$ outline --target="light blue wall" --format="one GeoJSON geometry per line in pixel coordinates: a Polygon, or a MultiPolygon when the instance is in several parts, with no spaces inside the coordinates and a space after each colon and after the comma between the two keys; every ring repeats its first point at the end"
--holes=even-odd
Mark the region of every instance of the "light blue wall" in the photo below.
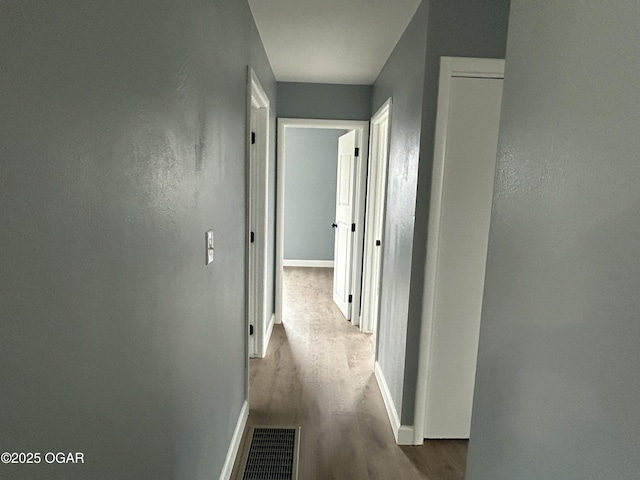
{"type": "Polygon", "coordinates": [[[420,141],[422,95],[424,79],[427,15],[427,3],[423,2],[418,8],[414,16],[374,84],[372,111],[376,111],[390,97],[394,98],[392,108],[385,233],[377,358],[388,384],[392,398],[398,409],[402,404],[402,399],[406,345],[412,249],[420,141]]]}
{"type": "Polygon", "coordinates": [[[607,3],[591,0],[576,2],[514,0],[511,13],[497,171],[489,246],[467,476],[469,480],[570,479],[636,479],[640,470],[640,410],[637,403],[640,396],[640,295],[640,161],[640,111],[638,101],[640,66],[640,5],[634,1],[607,3]]]}
{"type": "Polygon", "coordinates": [[[285,118],[305,118],[351,120],[369,120],[371,116],[371,101],[372,87],[368,85],[347,85],[285,82],[278,82],[278,116],[285,118]]]}
{"type": "Polygon", "coordinates": [[[246,68],[251,63],[275,106],[276,85],[246,2],[232,0],[132,1],[87,2],[83,0],[60,0],[52,2],[14,2],[2,4],[0,19],[0,226],[0,390],[2,449],[16,452],[81,451],[85,457],[85,465],[1,465],[2,478],[57,479],[211,479],[219,476],[245,394],[245,213],[246,68]],[[216,252],[213,265],[204,266],[204,232],[215,229],[216,252]]]}
{"type": "Polygon", "coordinates": [[[290,260],[334,260],[334,231],[330,224],[335,221],[338,139],[346,130],[316,128],[287,128],[285,148],[286,155],[285,164],[284,258],[290,260]]]}

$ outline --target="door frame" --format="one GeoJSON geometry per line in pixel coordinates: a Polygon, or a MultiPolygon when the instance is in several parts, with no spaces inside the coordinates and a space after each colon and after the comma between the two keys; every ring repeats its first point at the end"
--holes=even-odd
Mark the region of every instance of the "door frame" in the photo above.
{"type": "Polygon", "coordinates": [[[246,137],[247,179],[247,216],[246,229],[247,233],[246,248],[247,267],[246,276],[246,303],[247,315],[246,330],[248,357],[264,357],[273,325],[273,320],[266,311],[267,267],[268,221],[268,187],[269,131],[270,101],[253,69],[249,67],[247,78],[247,133],[246,137]],[[250,242],[253,231],[254,243],[250,242]],[[253,336],[249,333],[253,325],[253,336]],[[255,137],[255,143],[251,140],[255,137]]]}
{"type": "Polygon", "coordinates": [[[437,276],[437,260],[438,256],[443,194],[448,122],[452,78],[458,77],[495,78],[504,78],[504,59],[498,59],[457,57],[443,57],[441,59],[434,148],[433,169],[427,240],[427,250],[425,267],[422,320],[419,344],[419,357],[414,419],[414,444],[418,445],[424,442],[424,428],[426,417],[427,400],[432,348],[431,344],[434,319],[435,296],[436,292],[435,283],[437,276]]]}
{"type": "Polygon", "coordinates": [[[352,290],[353,294],[352,315],[351,321],[354,325],[358,325],[360,314],[360,305],[361,283],[364,231],[364,218],[368,149],[369,127],[369,121],[313,119],[285,118],[278,118],[277,155],[276,220],[276,266],[275,270],[276,282],[275,316],[277,324],[282,322],[282,294],[284,247],[284,210],[285,192],[284,179],[286,164],[286,133],[288,129],[305,128],[356,130],[357,134],[356,142],[359,153],[356,174],[356,188],[355,217],[356,229],[354,237],[354,244],[352,290]]]}
{"type": "Polygon", "coordinates": [[[371,290],[380,288],[382,277],[382,259],[385,243],[384,234],[386,213],[387,180],[391,133],[391,121],[392,99],[390,96],[372,117],[370,123],[370,158],[367,177],[367,187],[363,271],[363,280],[362,305],[360,323],[360,331],[367,333],[374,333],[377,329],[379,314],[379,298],[376,306],[372,304],[371,290]],[[377,148],[380,132],[380,126],[386,125],[386,151],[381,151],[377,148]],[[376,276],[373,272],[375,247],[376,240],[380,240],[380,263],[376,276]],[[380,238],[376,238],[376,234],[370,226],[381,224],[380,238]],[[374,316],[368,315],[372,311],[376,312],[374,316]],[[382,175],[381,179],[376,175],[382,175]],[[372,183],[375,177],[376,182],[372,183]]]}

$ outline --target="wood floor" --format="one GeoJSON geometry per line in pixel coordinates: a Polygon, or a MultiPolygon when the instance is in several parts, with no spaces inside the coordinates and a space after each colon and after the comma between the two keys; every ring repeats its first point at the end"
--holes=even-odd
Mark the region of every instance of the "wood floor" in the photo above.
{"type": "Polygon", "coordinates": [[[459,480],[464,478],[467,447],[467,441],[430,441],[421,446],[396,446],[380,392],[373,373],[375,336],[361,333],[344,318],[331,300],[333,269],[313,268],[286,268],[284,277],[283,324],[275,326],[266,358],[250,360],[250,410],[248,425],[302,425],[299,473],[299,480],[362,479],[400,479],[459,480]]]}

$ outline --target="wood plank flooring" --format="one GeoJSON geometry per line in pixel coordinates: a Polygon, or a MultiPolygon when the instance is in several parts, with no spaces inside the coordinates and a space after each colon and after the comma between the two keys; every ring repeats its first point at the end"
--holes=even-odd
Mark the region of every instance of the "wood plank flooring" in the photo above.
{"type": "MultiPolygon", "coordinates": [[[[421,446],[396,446],[380,392],[373,373],[375,336],[361,333],[345,319],[332,301],[332,269],[314,268],[286,268],[284,277],[283,324],[275,326],[266,358],[250,360],[250,410],[248,425],[302,425],[299,480],[421,479],[436,480],[459,480],[464,479],[467,447],[467,441],[430,441],[421,446]]],[[[238,475],[238,464],[233,474],[238,475]]]]}

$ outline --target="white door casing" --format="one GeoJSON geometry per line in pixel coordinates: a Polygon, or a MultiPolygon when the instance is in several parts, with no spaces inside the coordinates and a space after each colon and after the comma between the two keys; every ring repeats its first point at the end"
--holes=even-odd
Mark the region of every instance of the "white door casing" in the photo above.
{"type": "Polygon", "coordinates": [[[388,166],[390,130],[390,121],[392,100],[390,97],[374,115],[371,120],[370,151],[367,185],[367,195],[363,271],[362,306],[360,325],[361,332],[374,333],[377,328],[379,312],[379,302],[381,283],[381,272],[384,243],[385,210],[386,202],[386,185],[388,166]]]}
{"type": "MultiPolygon", "coordinates": [[[[369,122],[365,121],[309,119],[278,118],[277,162],[276,215],[276,267],[275,271],[276,279],[276,323],[282,322],[282,281],[284,250],[284,219],[283,215],[285,198],[284,183],[286,164],[286,132],[291,129],[298,128],[322,128],[347,130],[356,132],[356,146],[359,150],[355,169],[355,191],[354,215],[352,223],[356,223],[356,231],[352,234],[353,244],[361,247],[352,249],[352,262],[351,289],[353,300],[351,307],[352,321],[356,326],[360,316],[359,312],[363,250],[364,218],[366,183],[369,122]]],[[[332,228],[328,223],[327,228],[332,228]]]]}
{"type": "Polygon", "coordinates": [[[490,217],[499,126],[504,60],[442,57],[441,62],[432,183],[425,269],[425,282],[414,425],[414,443],[419,444],[426,438],[468,438],[470,426],[490,217]]]}
{"type": "Polygon", "coordinates": [[[355,226],[352,232],[352,226],[355,215],[355,198],[356,168],[357,158],[355,154],[357,132],[353,130],[339,138],[338,143],[337,179],[336,200],[336,209],[335,222],[333,226],[335,231],[334,256],[333,300],[346,318],[351,319],[352,287],[352,253],[354,249],[354,240],[355,226]]]}

